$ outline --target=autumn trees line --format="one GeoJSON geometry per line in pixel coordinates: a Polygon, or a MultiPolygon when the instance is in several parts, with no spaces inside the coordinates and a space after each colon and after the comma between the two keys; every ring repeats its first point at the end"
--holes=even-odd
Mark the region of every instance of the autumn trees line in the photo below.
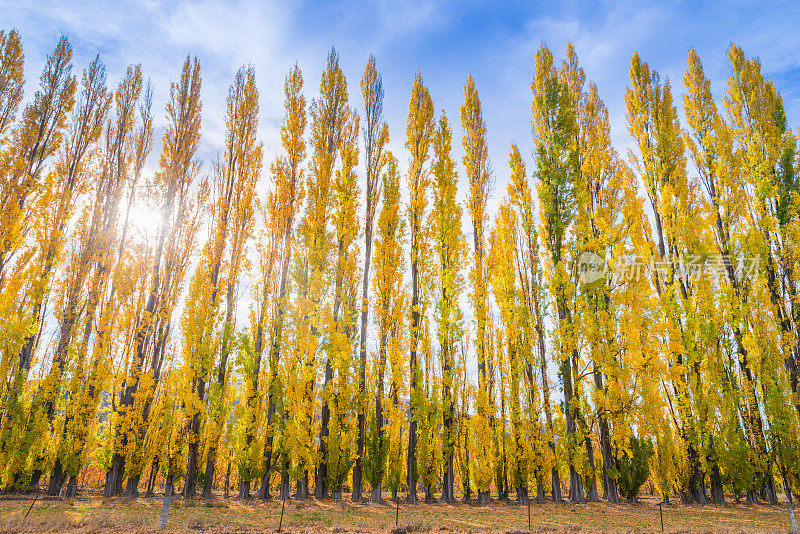
{"type": "Polygon", "coordinates": [[[419,73],[412,84],[403,155],[388,150],[389,127],[383,117],[383,84],[374,59],[369,57],[355,104],[334,50],[309,104],[298,65],[285,76],[281,150],[266,166],[258,137],[259,97],[253,67],[239,69],[226,97],[225,146],[211,166],[201,167],[197,154],[201,133],[200,63],[188,57],[166,103],[166,126],[156,172],[144,173],[154,139],[152,93],[139,66],[129,66],[112,89],[99,56],[76,77],[69,42],[63,37],[47,60],[36,93],[22,109],[23,57],[20,36],[14,31],[0,32],[0,460],[2,491],[24,491],[46,481],[48,493],[74,495],[82,469],[92,463],[106,470],[105,496],[154,492],[158,483],[192,497],[238,481],[239,497],[307,496],[381,500],[384,489],[407,500],[473,498],[538,499],[582,501],[632,499],[647,477],[666,500],[676,493],[687,502],[725,501],[725,492],[773,502],[800,489],[800,304],[797,300],[798,155],[780,95],[757,62],[732,45],[728,83],[722,100],[715,100],[697,54],[690,49],[684,81],[682,126],[670,83],[634,54],[624,97],[632,149],[622,158],[611,144],[608,112],[570,45],[559,63],[544,44],[536,52],[531,85],[531,141],[509,147],[507,191],[493,191],[484,117],[474,80],[468,75],[460,115],[462,162],[454,159],[452,120],[435,106],[419,73]],[[587,252],[603,261],[610,272],[588,282],[579,276],[587,252]],[[144,203],[158,214],[155,230],[136,229],[131,214],[144,203]],[[248,322],[236,322],[243,292],[250,291],[248,322]],[[616,276],[625,265],[634,265],[636,276],[616,276]],[[256,194],[258,180],[268,184],[266,197],[256,194]],[[460,198],[459,172],[470,186],[460,198]],[[465,320],[465,299],[475,320],[465,320]]]}

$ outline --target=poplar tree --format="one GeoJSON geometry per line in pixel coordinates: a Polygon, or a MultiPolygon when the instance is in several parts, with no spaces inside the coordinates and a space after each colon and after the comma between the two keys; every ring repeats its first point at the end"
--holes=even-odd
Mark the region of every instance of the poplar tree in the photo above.
{"type": "MultiPolygon", "coordinates": [[[[30,246],[29,231],[35,236],[40,232],[30,226],[40,220],[35,216],[37,199],[43,190],[42,178],[47,164],[60,148],[74,100],[77,83],[72,73],[72,49],[66,37],[62,36],[52,53],[48,56],[40,78],[39,89],[25,108],[19,122],[11,132],[1,167],[0,195],[0,285],[2,296],[0,315],[6,338],[0,357],[0,368],[3,372],[3,408],[0,423],[3,457],[20,452],[18,445],[25,432],[22,422],[28,409],[20,398],[32,365],[46,301],[49,273],[45,272],[45,280],[40,277],[48,255],[35,255],[36,249],[30,246]]],[[[3,95],[5,107],[2,130],[8,126],[21,100],[23,58],[20,40],[16,32],[10,32],[7,37],[3,33],[3,95]]],[[[15,488],[26,483],[15,472],[2,482],[4,487],[15,488]]],[[[5,462],[6,466],[20,466],[15,462],[5,462]]]]}
{"type": "MultiPolygon", "coordinates": [[[[55,271],[61,262],[68,239],[68,225],[86,193],[94,170],[91,164],[106,118],[110,102],[105,81],[105,68],[98,56],[83,72],[79,99],[71,115],[53,173],[49,172],[41,185],[42,193],[36,201],[36,211],[39,224],[34,227],[37,255],[34,259],[35,270],[29,274],[32,287],[37,287],[42,299],[46,299],[55,278],[55,271]]],[[[37,486],[43,470],[45,449],[49,446],[47,429],[52,426],[55,414],[56,403],[62,392],[62,378],[67,360],[65,340],[60,340],[50,365],[50,369],[32,400],[28,424],[38,436],[32,436],[21,448],[33,447],[29,453],[33,462],[31,485],[37,486]]],[[[34,296],[34,310],[39,305],[34,296]]]]}
{"type": "Polygon", "coordinates": [[[296,256],[296,275],[298,290],[296,305],[296,364],[299,372],[292,396],[286,395],[293,412],[289,414],[292,421],[294,477],[300,484],[298,493],[301,499],[308,495],[308,470],[314,467],[316,455],[320,460],[316,471],[315,494],[318,499],[327,495],[327,436],[330,417],[328,399],[333,373],[332,361],[328,360],[325,365],[325,382],[321,394],[320,443],[318,452],[313,451],[314,418],[316,369],[318,345],[330,320],[331,307],[326,306],[330,297],[329,280],[331,265],[329,257],[334,243],[329,226],[334,199],[334,170],[344,128],[350,115],[347,99],[346,82],[338,62],[338,54],[332,49],[328,56],[327,68],[323,73],[320,84],[320,96],[312,102],[310,113],[312,121],[311,141],[312,155],[309,171],[307,208],[298,228],[300,250],[296,256]]]}
{"type": "Polygon", "coordinates": [[[458,177],[451,154],[452,132],[446,115],[443,110],[433,137],[434,158],[430,169],[433,179],[433,204],[430,218],[431,238],[436,261],[435,275],[437,295],[434,314],[441,366],[441,389],[443,480],[442,485],[443,489],[442,500],[453,504],[455,476],[454,462],[456,442],[455,414],[456,404],[456,352],[459,341],[464,334],[463,314],[459,306],[459,299],[464,289],[463,270],[466,264],[467,246],[461,227],[462,208],[456,200],[458,177]]]}
{"type": "MultiPolygon", "coordinates": [[[[275,430],[285,424],[285,384],[279,380],[278,372],[284,346],[285,326],[290,294],[290,263],[293,257],[295,216],[299,213],[304,196],[305,170],[302,166],[306,155],[306,143],[304,137],[306,125],[306,101],[302,93],[303,79],[301,70],[296,65],[287,75],[284,82],[284,117],[281,127],[281,139],[284,155],[276,159],[271,168],[275,183],[274,190],[267,204],[270,241],[274,240],[276,249],[275,260],[278,267],[277,278],[273,278],[273,263],[261,261],[262,278],[259,287],[255,288],[257,307],[252,310],[251,316],[256,323],[253,328],[255,363],[250,384],[249,406],[255,404],[259,389],[258,380],[265,335],[264,331],[268,328],[269,344],[267,394],[266,441],[264,453],[265,469],[259,494],[264,499],[269,497],[269,478],[272,468],[275,430]]],[[[285,498],[288,493],[288,463],[284,457],[281,468],[282,479],[281,497],[285,498]]],[[[254,439],[255,427],[246,432],[245,441],[249,445],[254,439]]],[[[256,426],[255,414],[248,418],[248,425],[256,426]]],[[[241,487],[239,497],[244,498],[249,488],[241,487]]],[[[261,254],[266,259],[271,254],[261,254]]]]}
{"type": "Polygon", "coordinates": [[[333,280],[333,305],[327,350],[328,366],[333,372],[330,382],[323,394],[331,415],[326,436],[326,459],[327,477],[326,484],[336,502],[341,500],[342,486],[355,461],[358,437],[358,421],[359,405],[357,388],[362,363],[355,359],[354,350],[357,325],[357,312],[358,248],[356,240],[360,231],[357,217],[359,193],[355,169],[358,161],[357,141],[359,128],[359,117],[352,111],[344,124],[340,143],[341,167],[336,173],[334,188],[334,208],[332,220],[334,231],[335,262],[332,270],[333,280]]]}
{"type": "Polygon", "coordinates": [[[418,72],[413,83],[407,122],[405,147],[410,153],[407,181],[410,197],[408,208],[408,219],[410,234],[411,307],[410,312],[410,352],[409,365],[410,417],[407,456],[407,470],[408,502],[417,503],[416,487],[418,478],[417,465],[417,434],[418,418],[420,410],[418,406],[421,388],[421,373],[418,358],[422,323],[425,312],[423,290],[423,279],[426,275],[425,268],[429,254],[429,245],[426,238],[427,233],[423,225],[427,217],[428,191],[431,181],[428,168],[426,168],[434,125],[434,113],[432,100],[418,72]]]}
{"type": "MultiPolygon", "coordinates": [[[[526,361],[525,367],[528,392],[527,396],[529,425],[538,426],[538,411],[533,411],[537,405],[537,377],[541,381],[542,407],[545,414],[544,426],[549,452],[547,462],[551,468],[551,492],[554,502],[562,502],[555,438],[555,430],[551,404],[545,338],[545,318],[546,308],[542,270],[540,262],[541,255],[535,216],[532,191],[526,176],[526,169],[518,147],[512,144],[509,154],[509,164],[511,171],[511,180],[508,186],[508,195],[518,220],[519,230],[515,254],[517,270],[526,319],[522,323],[523,331],[525,335],[526,361]]],[[[543,478],[537,479],[538,500],[543,499],[543,478]]]]}
{"type": "MultiPolygon", "coordinates": [[[[581,138],[587,125],[582,121],[587,104],[587,95],[584,90],[585,74],[579,63],[572,43],[568,42],[564,59],[559,70],[559,77],[566,86],[575,118],[576,127],[573,133],[573,145],[576,151],[577,167],[575,172],[574,195],[576,212],[574,222],[577,223],[577,216],[586,200],[580,193],[584,179],[587,156],[592,156],[582,142],[581,138]]],[[[585,475],[587,490],[586,500],[594,502],[599,500],[593,447],[591,441],[591,434],[586,414],[589,410],[582,395],[580,365],[580,354],[576,349],[580,341],[581,334],[580,319],[577,315],[574,302],[568,328],[573,338],[570,342],[573,346],[572,355],[572,366],[575,373],[573,385],[575,402],[580,408],[583,404],[583,410],[576,412],[576,423],[582,438],[586,456],[585,475]]],[[[572,231],[573,243],[578,243],[581,238],[578,226],[576,223],[572,231]]],[[[578,286],[571,289],[577,297],[580,293],[578,286]]],[[[568,269],[573,276],[573,284],[575,284],[573,268],[568,269]]]]}
{"type": "Polygon", "coordinates": [[[383,98],[384,94],[382,79],[376,68],[374,56],[370,56],[361,81],[361,87],[365,110],[364,119],[364,157],[366,172],[364,233],[365,246],[361,306],[358,382],[359,386],[357,403],[358,409],[358,435],[357,454],[353,471],[353,479],[352,502],[362,502],[362,483],[363,473],[362,460],[365,450],[366,415],[365,382],[365,375],[367,356],[367,330],[369,307],[370,266],[372,257],[373,227],[381,185],[380,176],[388,161],[385,147],[389,140],[388,124],[383,120],[383,98]]]}
{"type": "Polygon", "coordinates": [[[255,187],[262,170],[262,145],[256,138],[258,126],[259,108],[254,68],[250,67],[238,71],[233,85],[229,91],[227,116],[228,134],[226,143],[225,160],[217,167],[217,174],[225,177],[232,190],[228,217],[230,228],[227,262],[225,295],[226,299],[219,358],[216,367],[216,376],[210,392],[207,410],[211,416],[207,447],[203,497],[211,497],[220,442],[230,408],[227,391],[231,370],[230,356],[234,349],[235,317],[239,294],[240,278],[249,274],[249,263],[247,259],[248,245],[254,234],[255,217],[258,204],[255,195],[255,187]]]}
{"type": "MultiPolygon", "coordinates": [[[[470,188],[467,205],[472,224],[473,236],[473,261],[470,271],[470,280],[473,290],[470,296],[475,311],[476,327],[475,347],[478,361],[478,398],[476,407],[479,417],[488,417],[490,426],[494,421],[494,409],[490,397],[491,384],[486,369],[487,365],[486,348],[488,306],[487,301],[488,295],[486,269],[486,247],[487,233],[485,228],[487,220],[486,208],[491,188],[488,164],[488,148],[486,142],[486,130],[480,100],[471,75],[469,75],[464,88],[464,103],[461,108],[462,144],[465,154],[462,160],[465,168],[470,188]]],[[[481,503],[489,503],[489,487],[478,487],[478,498],[481,503]]],[[[477,461],[489,462],[488,458],[477,461]]]]}
{"type": "Polygon", "coordinates": [[[384,480],[390,476],[389,485],[395,499],[402,472],[400,457],[403,448],[400,439],[405,420],[400,403],[400,396],[405,394],[405,378],[407,374],[402,353],[405,338],[403,326],[406,300],[403,283],[405,268],[403,249],[405,244],[406,228],[400,209],[400,184],[396,158],[387,151],[387,165],[382,177],[383,202],[377,225],[377,234],[374,239],[375,247],[375,274],[373,287],[375,316],[374,320],[378,329],[377,382],[375,387],[374,428],[369,445],[366,450],[369,469],[365,470],[372,488],[371,502],[382,502],[381,490],[384,480]],[[389,405],[386,407],[386,380],[387,366],[389,371],[389,405]]]}
{"type": "Polygon", "coordinates": [[[689,343],[695,324],[691,319],[693,303],[696,297],[686,279],[675,275],[675,259],[683,255],[696,253],[699,230],[693,221],[694,195],[687,182],[684,149],[669,80],[662,84],[658,75],[635,54],[631,62],[630,76],[632,87],[626,90],[626,104],[628,111],[630,133],[636,141],[640,156],[630,152],[629,158],[647,193],[654,219],[652,233],[645,250],[666,266],[662,269],[652,269],[652,282],[669,327],[669,366],[672,370],[672,393],[678,418],[677,429],[685,447],[688,476],[683,482],[684,499],[704,504],[707,500],[700,456],[700,442],[703,428],[697,424],[698,412],[703,409],[700,403],[692,402],[691,398],[701,392],[700,363],[703,356],[694,343],[689,343]]]}
{"type": "Polygon", "coordinates": [[[78,477],[85,458],[99,399],[111,371],[111,351],[94,353],[90,336],[98,330],[96,320],[102,316],[106,302],[114,300],[118,290],[112,282],[123,261],[121,253],[125,248],[126,223],[120,221],[126,194],[129,206],[146,159],[152,146],[151,92],[149,86],[142,93],[143,85],[141,66],[130,66],[113,94],[114,112],[105,129],[96,186],[89,191],[90,200],[80,213],[76,229],[71,237],[77,243],[66,259],[64,270],[70,276],[61,282],[63,293],[54,360],[72,359],[72,377],[67,381],[68,399],[56,425],[56,455],[48,488],[49,495],[58,495],[68,476],[67,497],[74,496],[78,477]]]}
{"type": "Polygon", "coordinates": [[[564,415],[566,422],[566,450],[570,473],[570,501],[583,502],[585,498],[579,460],[580,437],[578,433],[578,421],[580,417],[579,401],[576,395],[577,350],[574,339],[574,321],[569,304],[574,289],[568,278],[571,272],[570,236],[568,232],[574,221],[576,206],[575,189],[579,168],[579,149],[575,142],[578,134],[577,120],[568,83],[560,78],[553,64],[552,53],[543,44],[537,52],[534,81],[531,86],[533,94],[533,125],[542,239],[545,243],[548,259],[547,279],[555,302],[555,346],[564,393],[564,415]]]}
{"type": "Polygon", "coordinates": [[[498,427],[505,451],[506,397],[509,402],[511,433],[510,452],[503,455],[503,461],[500,469],[503,482],[507,479],[505,458],[511,457],[510,476],[515,489],[517,500],[520,504],[527,504],[528,466],[520,400],[520,379],[524,374],[520,356],[524,356],[523,342],[524,335],[520,328],[521,319],[519,312],[522,308],[519,298],[519,289],[517,285],[516,246],[519,240],[517,233],[517,217],[510,202],[506,201],[501,204],[493,227],[489,237],[489,257],[490,262],[489,277],[495,302],[499,309],[502,328],[498,330],[500,348],[501,408],[501,416],[502,426],[498,427]],[[505,390],[506,376],[509,384],[508,397],[505,390]]]}
{"type": "MultiPolygon", "coordinates": [[[[154,201],[160,205],[158,234],[148,267],[146,298],[132,341],[130,359],[118,390],[114,392],[116,420],[114,452],[103,493],[109,497],[120,493],[124,476],[129,476],[125,493],[136,494],[142,472],[142,441],[150,419],[153,396],[160,380],[171,327],[171,316],[180,296],[184,277],[199,226],[200,200],[206,196],[205,187],[195,183],[199,165],[194,156],[200,139],[200,63],[187,57],[182,69],[180,81],[171,85],[170,98],[166,107],[168,124],[163,141],[159,170],[148,185],[154,201]]],[[[175,465],[171,465],[168,477],[168,492],[172,492],[175,465]]]]}

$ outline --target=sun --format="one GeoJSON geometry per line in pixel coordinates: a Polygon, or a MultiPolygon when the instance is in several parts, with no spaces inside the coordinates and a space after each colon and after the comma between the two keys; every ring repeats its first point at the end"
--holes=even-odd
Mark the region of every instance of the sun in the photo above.
{"type": "Polygon", "coordinates": [[[158,230],[161,217],[159,211],[142,199],[131,206],[128,218],[129,227],[131,232],[138,233],[146,237],[155,236],[158,230]]]}

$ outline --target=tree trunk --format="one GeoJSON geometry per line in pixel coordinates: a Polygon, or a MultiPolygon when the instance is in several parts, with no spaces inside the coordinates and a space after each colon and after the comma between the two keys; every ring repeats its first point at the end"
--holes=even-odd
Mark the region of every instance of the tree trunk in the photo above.
{"type": "MultiPolygon", "coordinates": [[[[183,493],[184,498],[191,498],[195,496],[196,492],[196,483],[198,474],[199,450],[199,439],[200,423],[199,412],[192,415],[189,426],[189,438],[187,460],[186,478],[183,493]]],[[[198,386],[198,396],[202,399],[202,390],[198,386]]]]}
{"type": "Polygon", "coordinates": [[[464,443],[466,455],[465,472],[462,477],[462,482],[463,492],[462,499],[464,503],[469,503],[471,500],[471,492],[469,468],[469,428],[467,428],[465,434],[465,441],[464,443]]]}
{"type": "Polygon", "coordinates": [[[310,495],[309,492],[309,474],[307,468],[303,474],[297,485],[297,498],[301,500],[308,499],[310,495]]]}
{"type": "Polygon", "coordinates": [[[690,470],[690,477],[688,485],[689,494],[685,500],[703,505],[708,503],[705,488],[704,475],[701,471],[699,459],[699,455],[693,445],[689,444],[687,454],[690,470]]]}
{"type": "Polygon", "coordinates": [[[66,498],[69,499],[75,498],[77,493],[77,482],[76,477],[70,476],[67,483],[66,494],[66,498]]]}
{"type": "Polygon", "coordinates": [[[60,458],[56,458],[52,473],[48,483],[47,496],[57,496],[61,489],[67,478],[67,473],[63,469],[60,458]]]}
{"type": "Polygon", "coordinates": [[[725,505],[724,491],[719,466],[717,462],[714,462],[712,467],[710,479],[711,481],[711,499],[715,504],[725,505]]]}
{"type": "Polygon", "coordinates": [[[442,500],[449,504],[455,503],[454,494],[454,460],[452,452],[445,461],[445,468],[442,495],[442,500]]]}
{"type": "MultiPolygon", "coordinates": [[[[603,490],[603,498],[609,502],[617,504],[619,501],[619,493],[616,479],[610,476],[609,472],[612,468],[616,470],[616,462],[611,448],[610,437],[610,428],[605,414],[602,410],[598,410],[598,417],[600,433],[600,448],[602,460],[603,490]]],[[[603,377],[601,370],[595,364],[594,369],[595,386],[598,391],[605,392],[603,377]]]]}
{"type": "Polygon", "coordinates": [[[246,500],[250,498],[251,481],[240,478],[239,482],[238,493],[238,499],[242,500],[246,500]]]}
{"type": "Polygon", "coordinates": [[[207,458],[202,497],[205,499],[209,499],[213,497],[213,490],[215,470],[216,447],[212,444],[209,448],[207,458]]]}
{"type": "MultiPolygon", "coordinates": [[[[554,459],[557,458],[556,446],[554,436],[554,427],[550,402],[550,395],[549,382],[547,376],[547,369],[545,347],[544,333],[543,328],[540,323],[537,323],[537,334],[539,353],[540,367],[543,389],[543,402],[546,419],[547,429],[546,428],[548,444],[554,459]]],[[[559,472],[555,462],[553,463],[551,477],[551,489],[553,501],[558,503],[563,502],[559,472]]],[[[535,307],[537,322],[539,319],[538,302],[535,307]]]]}
{"type": "Polygon", "coordinates": [[[135,497],[139,495],[138,490],[139,482],[140,484],[141,474],[129,475],[126,485],[125,495],[129,497],[135,497]]]}
{"type": "Polygon", "coordinates": [[[596,471],[595,468],[594,453],[591,442],[588,432],[585,439],[585,445],[587,452],[587,457],[591,472],[591,477],[589,481],[589,492],[587,498],[589,502],[599,502],[599,496],[598,496],[596,471]]]}
{"type": "MultiPolygon", "coordinates": [[[[274,438],[272,429],[268,429],[265,446],[264,459],[266,466],[265,473],[262,479],[260,487],[258,491],[258,495],[261,499],[266,500],[270,498],[269,478],[271,474],[273,447],[273,442],[274,438]]],[[[273,391],[275,376],[273,376],[270,383],[268,406],[267,423],[270,426],[276,410],[276,406],[273,397],[273,391]]]]}
{"type": "Polygon", "coordinates": [[[416,470],[417,464],[416,457],[417,435],[417,422],[412,420],[409,427],[408,451],[407,456],[407,481],[408,489],[407,502],[411,503],[415,503],[418,501],[417,494],[417,475],[416,470]]]}
{"type": "MultiPolygon", "coordinates": [[[[378,380],[375,403],[375,412],[376,430],[378,434],[378,451],[382,450],[384,442],[387,438],[385,435],[382,401],[384,388],[386,351],[386,336],[384,332],[381,336],[379,355],[379,359],[378,380]]],[[[374,468],[378,471],[375,475],[376,481],[371,494],[371,501],[377,503],[382,503],[384,502],[381,496],[381,485],[384,474],[385,466],[385,457],[380,465],[374,468]]]]}
{"type": "Polygon", "coordinates": [[[290,498],[290,481],[288,471],[288,461],[282,470],[281,477],[281,483],[279,491],[281,500],[286,500],[290,498]]]}
{"type": "Polygon", "coordinates": [[[522,486],[518,486],[515,490],[516,494],[516,500],[518,504],[525,505],[528,503],[528,489],[526,484],[522,486]]]}
{"type": "Polygon", "coordinates": [[[156,455],[153,460],[151,464],[151,468],[146,488],[146,497],[152,497],[154,493],[154,486],[156,477],[158,473],[159,457],[160,456],[156,455]]]}
{"type": "Polygon", "coordinates": [[[227,499],[229,498],[230,478],[231,469],[231,465],[230,460],[227,465],[224,490],[224,498],[227,499]]]}
{"type": "Polygon", "coordinates": [[[382,488],[379,481],[372,489],[370,500],[372,502],[381,504],[385,502],[382,498],[381,494],[382,488]]]}
{"type": "MultiPolygon", "coordinates": [[[[417,386],[417,352],[419,340],[419,331],[421,324],[421,315],[419,309],[419,294],[418,265],[413,253],[419,237],[412,226],[411,233],[412,259],[411,264],[412,294],[411,311],[412,318],[409,367],[410,375],[410,396],[413,400],[417,386]]],[[[416,503],[418,499],[416,494],[417,474],[416,470],[417,466],[416,454],[417,440],[417,423],[415,419],[415,408],[414,401],[410,402],[411,420],[409,428],[407,459],[407,481],[408,489],[407,502],[416,503]]]]}
{"type": "MultiPolygon", "coordinates": [[[[316,473],[314,494],[318,500],[325,499],[328,495],[327,480],[327,455],[328,453],[327,440],[329,433],[330,409],[327,402],[324,399],[324,392],[323,395],[323,403],[321,411],[321,421],[320,436],[319,455],[320,461],[316,473]]],[[[326,359],[325,376],[325,380],[323,392],[327,389],[333,377],[333,370],[331,365],[330,358],[326,359]]]]}
{"type": "Polygon", "coordinates": [[[166,527],[168,516],[168,512],[173,498],[174,488],[173,489],[174,481],[174,475],[169,473],[165,486],[165,495],[160,516],[159,518],[158,529],[162,530],[166,527]]]}
{"type": "Polygon", "coordinates": [[[117,452],[115,452],[112,457],[112,466],[106,474],[106,481],[104,489],[104,498],[110,498],[120,494],[122,490],[122,481],[124,474],[125,457],[117,452]]]}
{"type": "MultiPolygon", "coordinates": [[[[365,393],[366,343],[367,339],[368,302],[369,274],[372,249],[372,220],[368,215],[365,232],[365,260],[363,277],[362,300],[359,363],[359,392],[362,397],[365,393]]],[[[362,459],[365,446],[366,421],[363,402],[358,408],[358,430],[357,455],[353,471],[353,485],[351,501],[360,503],[363,499],[362,482],[363,475],[362,470],[362,459]]],[[[368,213],[370,209],[371,191],[367,190],[368,213]]],[[[370,189],[371,184],[367,183],[370,189]]]]}

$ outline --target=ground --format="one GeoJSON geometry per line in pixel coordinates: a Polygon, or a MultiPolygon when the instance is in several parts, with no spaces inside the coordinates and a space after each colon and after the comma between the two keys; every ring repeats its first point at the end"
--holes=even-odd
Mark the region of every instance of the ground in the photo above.
{"type": "MultiPolygon", "coordinates": [[[[33,496],[0,496],[0,532],[60,532],[69,531],[85,533],[155,532],[163,498],[103,500],[97,496],[70,500],[33,500],[33,496]]],[[[645,497],[639,505],[595,503],[579,505],[548,503],[530,505],[531,530],[538,533],[553,532],[661,532],[658,499],[645,497]]],[[[493,503],[488,506],[429,504],[408,505],[400,503],[397,525],[405,532],[492,532],[515,533],[528,532],[528,507],[509,503],[493,503]]],[[[249,533],[277,531],[281,510],[281,502],[242,501],[217,498],[211,501],[175,499],[169,513],[167,532],[249,533]]],[[[761,505],[691,506],[674,504],[663,507],[664,532],[789,532],[787,507],[761,505]]],[[[347,533],[352,532],[392,532],[395,528],[396,505],[357,504],[310,500],[305,502],[286,501],[283,521],[283,532],[347,533]]]]}

